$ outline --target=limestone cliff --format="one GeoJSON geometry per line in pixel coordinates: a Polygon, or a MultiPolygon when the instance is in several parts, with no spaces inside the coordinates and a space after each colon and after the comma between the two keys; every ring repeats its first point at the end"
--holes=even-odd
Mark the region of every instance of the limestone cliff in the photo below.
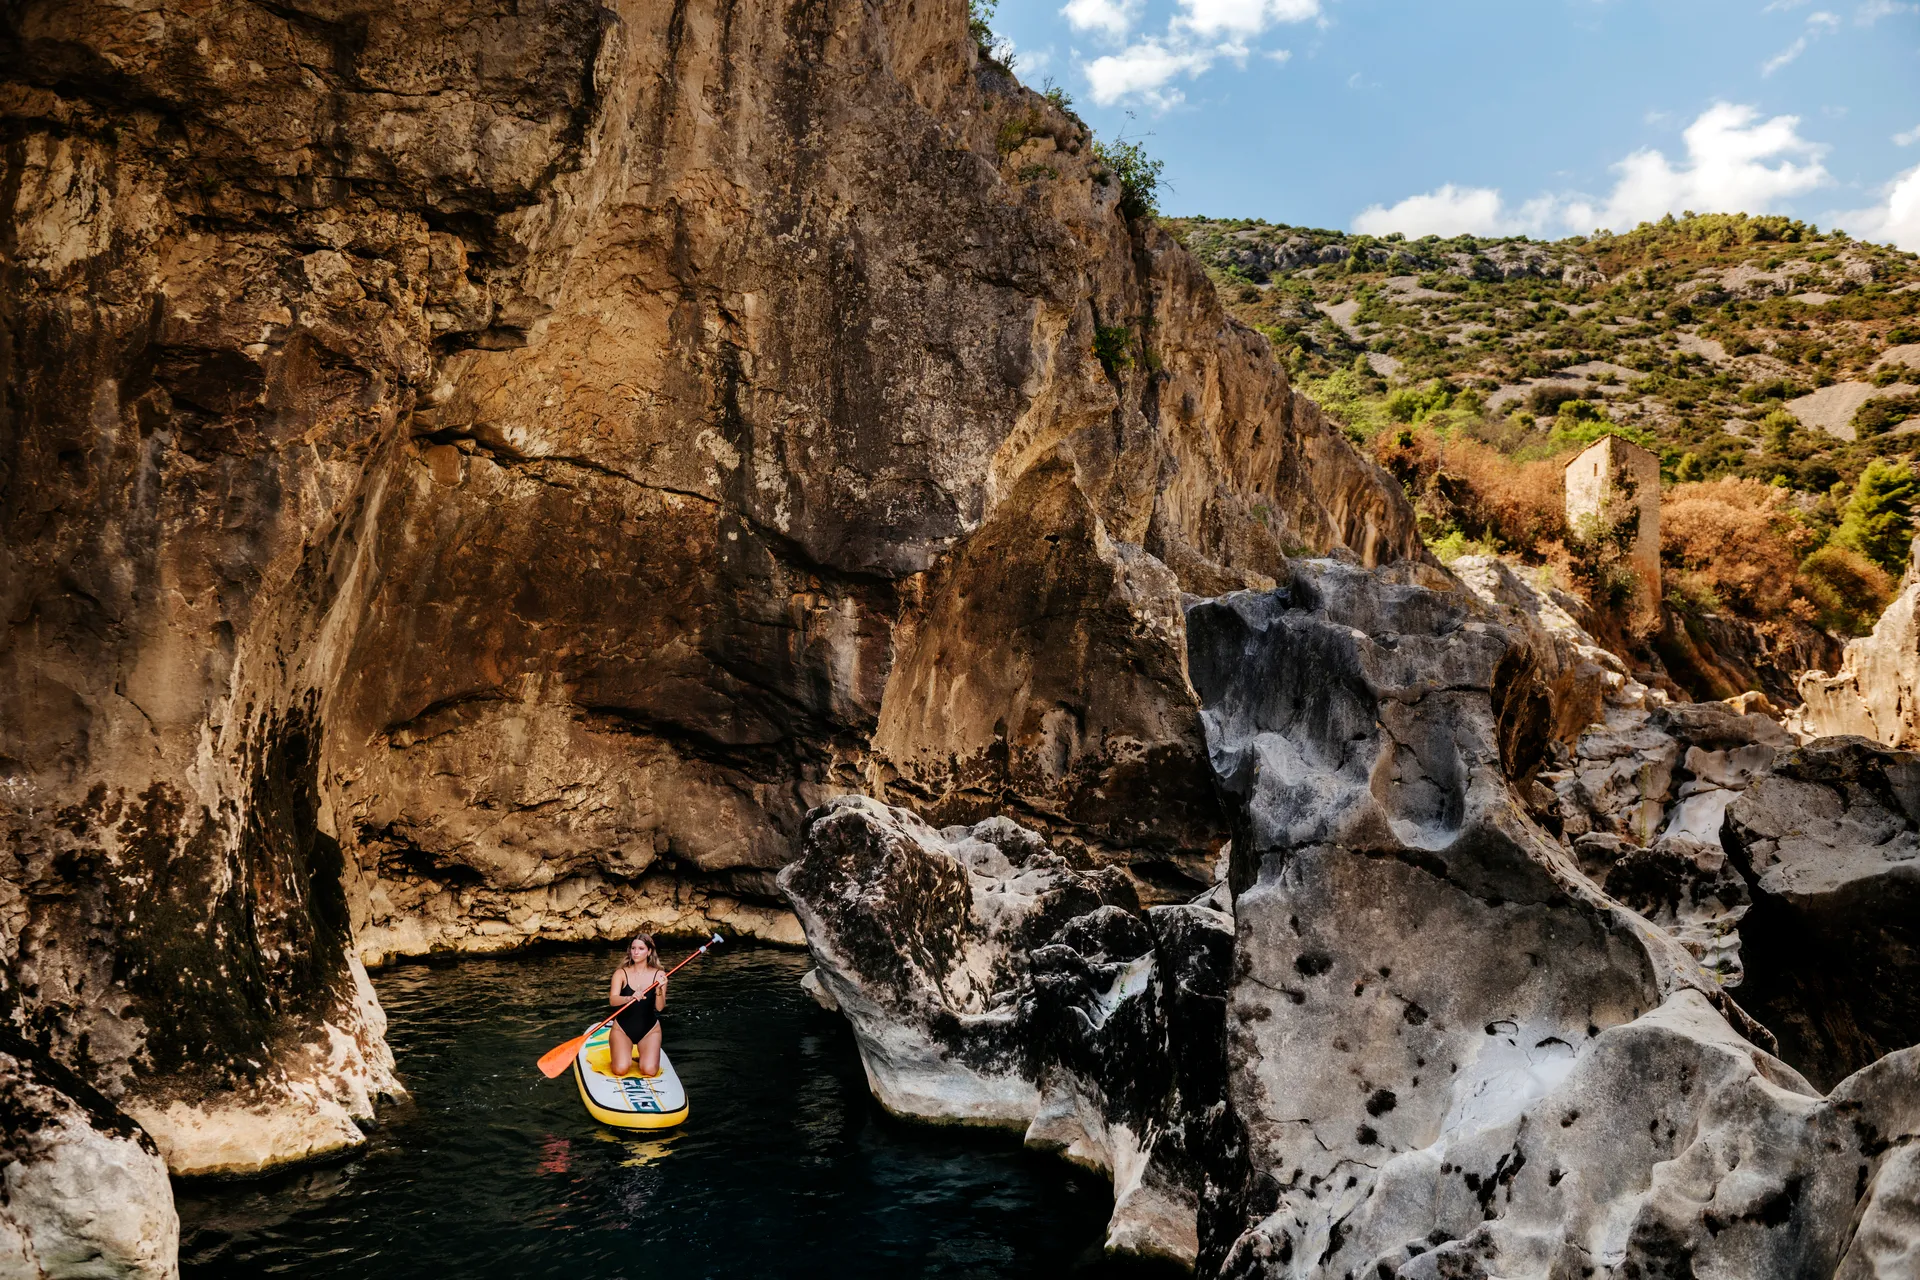
{"type": "Polygon", "coordinates": [[[1260,337],[1224,316],[1201,270],[1151,222],[1128,221],[1081,125],[976,56],[961,0],[620,0],[206,3],[27,0],[0,13],[0,529],[0,777],[0,1013],[148,1127],[176,1171],[253,1168],[351,1143],[393,1074],[362,965],[405,954],[708,923],[798,940],[771,882],[811,804],[852,787],[959,820],[1011,807],[1083,863],[1122,866],[1145,887],[1190,879],[1225,836],[1184,658],[1180,595],[1272,584],[1289,550],[1339,551],[1366,565],[1423,554],[1399,493],[1290,389],[1260,337]],[[1095,328],[1125,330],[1125,358],[1094,356],[1095,328]]]}

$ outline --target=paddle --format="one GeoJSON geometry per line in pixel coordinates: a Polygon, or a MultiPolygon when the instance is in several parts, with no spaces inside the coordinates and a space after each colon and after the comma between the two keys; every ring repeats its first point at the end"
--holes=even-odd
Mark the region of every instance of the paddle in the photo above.
{"type": "Polygon", "coordinates": [[[656,985],[699,956],[705,954],[709,947],[725,940],[715,932],[710,940],[678,964],[664,976],[633,996],[605,1019],[591,1028],[585,1033],[551,1049],[538,1060],[539,1070],[549,1078],[556,1078],[566,1071],[585,1042],[596,1032],[619,1016],[627,1007],[647,995],[656,985]]]}

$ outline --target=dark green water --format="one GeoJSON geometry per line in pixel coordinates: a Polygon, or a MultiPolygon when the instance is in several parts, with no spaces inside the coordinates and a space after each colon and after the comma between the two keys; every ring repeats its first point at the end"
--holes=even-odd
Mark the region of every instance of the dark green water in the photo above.
{"type": "Polygon", "coordinates": [[[1107,1182],[1019,1148],[1015,1137],[910,1126],[884,1116],[870,1100],[849,1031],[797,989],[805,958],[772,950],[720,950],[675,977],[665,1041],[690,1096],[690,1120],[660,1139],[623,1135],[588,1120],[570,1077],[545,1081],[533,1060],[595,1017],[615,955],[565,953],[399,967],[376,976],[393,1046],[413,1103],[387,1111],[367,1147],[349,1161],[258,1181],[178,1187],[187,1280],[265,1276],[491,1280],[509,1277],[631,1278],[770,1277],[1016,1277],[1102,1274],[1098,1248],[1111,1202],[1107,1182]]]}

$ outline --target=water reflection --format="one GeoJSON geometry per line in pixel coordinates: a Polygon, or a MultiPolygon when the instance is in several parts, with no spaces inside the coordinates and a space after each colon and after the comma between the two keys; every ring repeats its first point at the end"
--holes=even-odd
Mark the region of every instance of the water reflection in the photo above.
{"type": "Polygon", "coordinates": [[[748,949],[716,954],[678,975],[666,1034],[693,1107],[687,1125],[661,1135],[618,1134],[587,1119],[570,1078],[547,1082],[531,1066],[538,1054],[583,1025],[614,961],[612,954],[566,953],[403,967],[376,977],[401,1069],[416,1098],[384,1119],[366,1149],[347,1162],[248,1183],[182,1186],[183,1270],[189,1280],[260,1276],[390,1278],[458,1274],[465,1280],[505,1277],[698,1277],[909,1276],[987,1278],[1075,1273],[1094,1263],[1111,1197],[1104,1181],[1019,1149],[1009,1137],[903,1126],[876,1111],[844,1024],[816,1008],[797,987],[803,957],[748,949]]]}

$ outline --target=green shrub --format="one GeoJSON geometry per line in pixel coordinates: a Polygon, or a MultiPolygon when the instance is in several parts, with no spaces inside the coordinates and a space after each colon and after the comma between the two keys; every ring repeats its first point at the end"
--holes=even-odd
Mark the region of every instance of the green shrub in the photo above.
{"type": "Polygon", "coordinates": [[[996,148],[1002,157],[1008,156],[1030,138],[1045,133],[1044,123],[1038,110],[1030,108],[1026,111],[1009,117],[1001,122],[996,137],[996,148]]]}
{"type": "Polygon", "coordinates": [[[1909,393],[1905,395],[1879,398],[1867,401],[1855,412],[1852,422],[1856,435],[1863,438],[1880,434],[1916,415],[1920,415],[1920,394],[1909,393]]]}
{"type": "Polygon", "coordinates": [[[1794,434],[1798,428],[1798,420],[1791,414],[1780,408],[1768,412],[1761,425],[1766,449],[1769,453],[1784,453],[1791,447],[1794,434]]]}
{"type": "Polygon", "coordinates": [[[1093,343],[1093,353],[1110,377],[1132,366],[1133,360],[1130,352],[1131,332],[1126,325],[1096,326],[1093,343]]]}
{"type": "Polygon", "coordinates": [[[1162,161],[1148,157],[1141,143],[1124,141],[1109,143],[1096,140],[1093,145],[1094,155],[1121,186],[1120,210],[1129,220],[1157,215],[1157,193],[1164,166],[1162,161]]]}
{"type": "Polygon", "coordinates": [[[990,24],[999,0],[969,0],[968,8],[970,33],[976,44],[983,50],[990,49],[995,39],[990,24]]]}
{"type": "Polygon", "coordinates": [[[1559,412],[1565,403],[1582,399],[1582,392],[1577,388],[1563,384],[1545,383],[1531,388],[1526,399],[1527,406],[1537,416],[1551,415],[1559,412]]]}
{"type": "Polygon", "coordinates": [[[1890,573],[1897,574],[1904,572],[1911,540],[1913,507],[1920,483],[1904,464],[1875,459],[1863,469],[1831,544],[1854,550],[1890,573]]]}
{"type": "Polygon", "coordinates": [[[1799,590],[1817,610],[1819,625],[1831,631],[1852,636],[1868,634],[1894,594],[1896,584],[1889,573],[1853,549],[1830,544],[1813,552],[1800,566],[1799,590]]]}

